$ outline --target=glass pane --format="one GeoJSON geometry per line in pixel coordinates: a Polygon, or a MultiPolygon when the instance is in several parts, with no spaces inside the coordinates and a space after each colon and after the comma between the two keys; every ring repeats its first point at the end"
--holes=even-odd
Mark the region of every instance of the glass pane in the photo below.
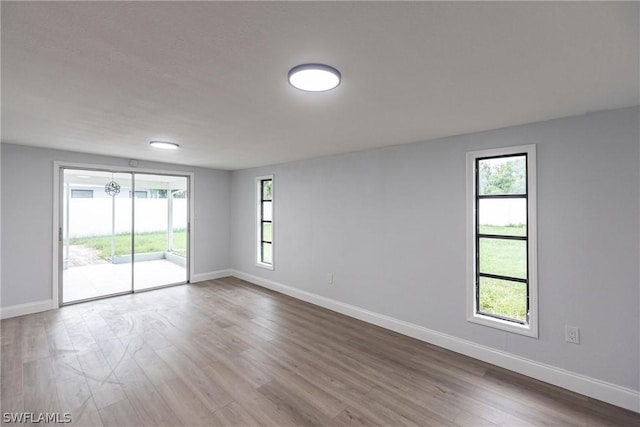
{"type": "Polygon", "coordinates": [[[272,223],[262,223],[262,240],[268,242],[272,242],[272,223]]]}
{"type": "Polygon", "coordinates": [[[272,180],[263,180],[262,183],[262,199],[265,200],[272,200],[272,180]]]}
{"type": "Polygon", "coordinates": [[[525,198],[510,199],[481,199],[479,202],[479,215],[480,233],[485,234],[490,234],[516,236],[526,236],[527,203],[525,198]]]}
{"type": "Polygon", "coordinates": [[[171,284],[187,282],[187,224],[188,200],[187,189],[188,181],[187,177],[136,173],[135,178],[134,206],[135,210],[134,241],[135,245],[134,290],[146,289],[171,284]]]}
{"type": "Polygon", "coordinates": [[[268,221],[272,221],[272,206],[273,202],[263,202],[262,205],[262,219],[268,221]]]}
{"type": "MultiPolygon", "coordinates": [[[[186,258],[187,254],[187,232],[186,232],[188,220],[188,189],[183,189],[173,190],[173,211],[172,220],[173,234],[172,247],[170,247],[170,251],[179,256],[186,258]]],[[[184,185],[186,186],[188,182],[185,177],[184,185]]]]}
{"type": "Polygon", "coordinates": [[[526,155],[517,156],[485,159],[478,161],[479,195],[501,195],[526,194],[526,155]]]}
{"type": "Polygon", "coordinates": [[[480,277],[479,296],[479,311],[486,314],[493,314],[522,321],[526,321],[526,305],[527,301],[526,288],[526,284],[517,282],[490,278],[480,277]]]}
{"type": "Polygon", "coordinates": [[[272,259],[272,244],[270,243],[262,243],[262,261],[263,263],[272,264],[273,260],[272,259]]]}
{"type": "Polygon", "coordinates": [[[65,169],[64,173],[63,224],[63,303],[99,297],[131,291],[132,246],[131,223],[131,200],[128,196],[131,189],[131,175],[127,173],[114,173],[102,171],[65,169]],[[81,193],[86,197],[77,197],[81,193]],[[91,192],[92,197],[85,196],[91,192]]]}
{"type": "Polygon", "coordinates": [[[479,248],[480,261],[479,270],[482,273],[492,274],[526,279],[527,263],[526,241],[498,239],[490,238],[481,238],[479,248]]]}

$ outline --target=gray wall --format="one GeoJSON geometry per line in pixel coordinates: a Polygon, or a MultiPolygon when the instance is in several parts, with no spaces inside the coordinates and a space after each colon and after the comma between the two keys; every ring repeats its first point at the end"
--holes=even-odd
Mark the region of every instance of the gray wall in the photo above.
{"type": "Polygon", "coordinates": [[[639,232],[639,108],[628,108],[413,144],[232,172],[231,268],[387,315],[453,336],[636,390],[640,388],[639,232]],[[466,322],[465,233],[465,153],[470,150],[537,143],[538,173],[539,322],[540,335],[538,340],[466,322]],[[275,271],[270,271],[254,266],[254,176],[275,173],[275,271]],[[577,325],[581,330],[581,345],[564,342],[564,324],[577,325]],[[326,273],[333,272],[335,285],[326,285],[326,273]]]}
{"type": "MultiPolygon", "coordinates": [[[[1,205],[2,231],[1,241],[2,247],[2,278],[1,301],[3,307],[44,300],[52,299],[52,260],[53,160],[128,167],[128,159],[108,157],[6,144],[1,146],[1,180],[2,184],[1,205]]],[[[230,172],[209,169],[140,161],[139,168],[194,172],[194,232],[192,236],[195,245],[194,274],[204,273],[229,268],[229,234],[228,229],[230,172]]]]}

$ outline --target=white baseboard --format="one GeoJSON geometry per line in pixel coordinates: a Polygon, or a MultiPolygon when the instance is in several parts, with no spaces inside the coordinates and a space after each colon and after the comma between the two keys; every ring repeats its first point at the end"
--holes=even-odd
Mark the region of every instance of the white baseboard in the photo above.
{"type": "Polygon", "coordinates": [[[232,274],[232,270],[225,269],[227,270],[221,270],[205,273],[193,274],[191,277],[190,283],[196,283],[204,281],[216,279],[224,277],[231,276],[232,274]]]}
{"type": "Polygon", "coordinates": [[[272,290],[384,328],[498,366],[575,392],[599,400],[636,412],[640,412],[640,392],[559,368],[488,347],[381,314],[269,280],[235,270],[229,272],[235,277],[272,290]]]}
{"type": "Polygon", "coordinates": [[[0,319],[6,319],[39,312],[46,311],[57,308],[53,300],[42,300],[44,301],[39,301],[16,305],[0,308],[0,319]]]}

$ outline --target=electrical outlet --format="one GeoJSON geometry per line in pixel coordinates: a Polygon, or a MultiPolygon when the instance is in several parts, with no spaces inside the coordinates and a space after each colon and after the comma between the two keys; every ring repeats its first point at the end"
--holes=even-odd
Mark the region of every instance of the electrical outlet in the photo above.
{"type": "Polygon", "coordinates": [[[332,273],[328,273],[327,276],[327,282],[328,284],[332,284],[334,283],[333,280],[333,275],[332,273]]]}
{"type": "Polygon", "coordinates": [[[574,326],[566,325],[565,326],[565,338],[566,342],[570,343],[579,344],[580,342],[579,328],[574,326]]]}

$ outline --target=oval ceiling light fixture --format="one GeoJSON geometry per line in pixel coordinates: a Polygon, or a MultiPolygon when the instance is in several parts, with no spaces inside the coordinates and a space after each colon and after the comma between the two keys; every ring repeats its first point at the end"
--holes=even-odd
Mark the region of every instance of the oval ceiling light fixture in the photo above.
{"type": "Polygon", "coordinates": [[[175,143],[171,142],[163,141],[149,141],[151,142],[149,144],[153,147],[163,149],[171,150],[178,149],[179,145],[175,143]]]}
{"type": "Polygon", "coordinates": [[[327,65],[321,64],[303,64],[295,67],[290,70],[288,76],[289,83],[296,88],[305,91],[317,92],[330,90],[336,87],[340,84],[341,78],[340,72],[336,69],[327,65]]]}

